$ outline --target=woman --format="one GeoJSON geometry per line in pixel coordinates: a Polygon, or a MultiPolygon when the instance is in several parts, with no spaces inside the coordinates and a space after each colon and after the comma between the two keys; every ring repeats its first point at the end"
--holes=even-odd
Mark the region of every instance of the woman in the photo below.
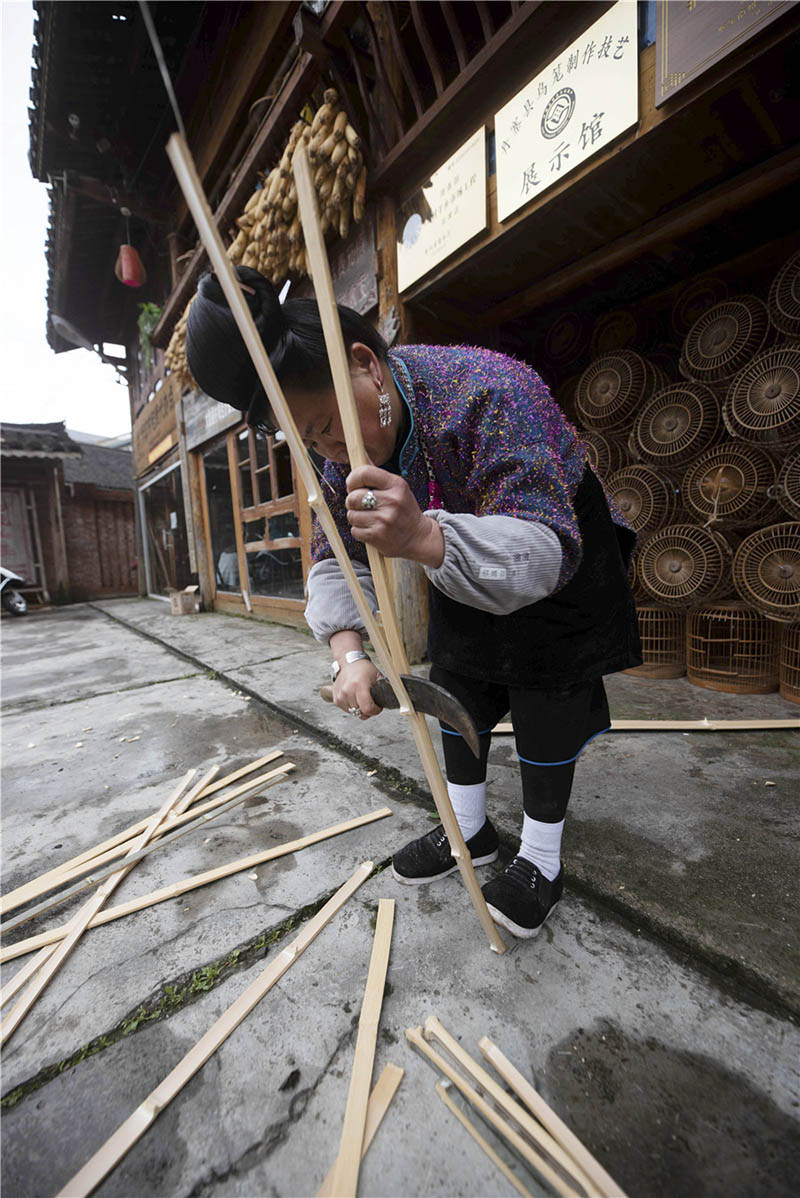
{"type": "MultiPolygon", "coordinates": [[[[372,326],[349,309],[339,308],[360,425],[371,465],[350,472],[317,306],[313,300],[289,300],[281,307],[272,286],[252,269],[238,268],[239,280],[305,444],[325,459],[326,498],[372,608],[377,606],[367,563],[368,543],[387,556],[418,561],[430,580],[429,653],[432,679],[459,698],[476,721],[482,747],[479,761],[453,729],[442,727],[448,793],[475,866],[495,861],[499,838],[486,813],[486,766],[493,726],[510,708],[520,763],[524,812],[520,851],[507,868],[482,887],[494,921],[520,937],[534,937],[561,897],[564,879],[559,850],[576,759],[587,743],[611,724],[601,676],[639,663],[639,640],[627,569],[634,538],[619,514],[612,513],[579,439],[532,368],[498,353],[463,347],[404,346],[389,351],[372,326]]],[[[379,673],[363,649],[364,627],[323,532],[315,521],[306,618],[317,639],[331,645],[335,704],[363,720],[379,714],[369,688],[379,673]]],[[[245,412],[251,428],[275,429],[267,400],[216,279],[202,278],[187,327],[187,360],[195,380],[208,394],[245,412]]],[[[394,878],[405,884],[429,883],[457,869],[441,825],[398,850],[393,861],[394,878]]]]}

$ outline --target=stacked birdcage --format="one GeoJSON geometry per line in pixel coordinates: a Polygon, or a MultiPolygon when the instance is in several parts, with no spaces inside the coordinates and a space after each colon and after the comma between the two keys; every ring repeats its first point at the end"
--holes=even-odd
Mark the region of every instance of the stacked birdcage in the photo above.
{"type": "Polygon", "coordinates": [[[646,358],[634,351],[626,330],[634,323],[615,312],[597,326],[593,343],[601,347],[614,335],[625,345],[596,359],[582,375],[575,390],[575,405],[590,461],[616,505],[640,536],[631,569],[645,664],[631,672],[645,677],[674,677],[683,672],[684,646],[689,635],[689,680],[707,687],[748,691],[778,687],[777,656],[782,624],[792,626],[782,638],[788,661],[800,614],[800,252],[788,260],[774,278],[767,302],[755,295],[729,296],[725,285],[713,277],[692,281],[672,308],[673,331],[684,339],[673,372],[657,352],[646,358]]]}

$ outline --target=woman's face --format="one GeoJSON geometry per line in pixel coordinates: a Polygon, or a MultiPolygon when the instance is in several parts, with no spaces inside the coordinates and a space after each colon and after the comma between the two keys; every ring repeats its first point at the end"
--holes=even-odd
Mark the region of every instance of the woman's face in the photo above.
{"type": "MultiPolygon", "coordinates": [[[[372,464],[380,466],[390,459],[394,451],[401,412],[401,403],[387,364],[380,361],[368,346],[355,342],[350,349],[350,374],[359,422],[366,452],[372,464]],[[385,391],[389,393],[392,409],[393,422],[385,428],[380,425],[378,396],[385,391]]],[[[348,454],[334,390],[330,388],[320,391],[287,391],[287,399],[304,444],[325,458],[343,464],[348,464],[348,454]]]]}

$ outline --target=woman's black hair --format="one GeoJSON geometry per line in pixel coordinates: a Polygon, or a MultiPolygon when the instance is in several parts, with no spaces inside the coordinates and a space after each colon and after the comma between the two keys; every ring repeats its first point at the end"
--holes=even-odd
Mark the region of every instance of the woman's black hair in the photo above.
{"type": "MultiPolygon", "coordinates": [[[[218,280],[210,271],[199,280],[196,297],[189,311],[186,333],[186,357],[191,374],[201,389],[213,398],[245,412],[249,427],[266,432],[275,432],[276,423],[266,395],[218,280]]],[[[276,290],[267,279],[254,269],[240,266],[235,269],[246,300],[279,382],[284,389],[319,390],[333,385],[318,306],[314,299],[289,299],[281,306],[276,290]]],[[[346,351],[355,341],[364,343],[383,361],[389,349],[383,338],[368,322],[352,309],[339,305],[338,310],[346,351]]]]}

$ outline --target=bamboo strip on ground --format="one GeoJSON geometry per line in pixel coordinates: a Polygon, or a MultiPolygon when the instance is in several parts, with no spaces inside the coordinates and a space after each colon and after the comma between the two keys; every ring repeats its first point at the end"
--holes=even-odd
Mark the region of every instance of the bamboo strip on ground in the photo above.
{"type": "Polygon", "coordinates": [[[42,966],[55,950],[55,946],[51,946],[47,953],[42,953],[20,969],[0,992],[0,1008],[4,1007],[14,996],[42,966]]]}
{"type": "MultiPolygon", "coordinates": [[[[97,845],[17,888],[0,897],[0,916],[38,896],[59,883],[50,881],[88,861],[92,861],[107,850],[129,840],[144,829],[148,821],[147,817],[97,845]]],[[[207,788],[198,798],[205,798],[247,773],[273,761],[284,754],[278,750],[270,753],[207,788]]],[[[197,808],[193,814],[198,814],[197,808]]]]}
{"type": "MultiPolygon", "coordinates": [[[[800,729],[800,719],[708,719],[699,720],[646,720],[624,719],[612,720],[609,732],[649,732],[662,731],[711,732],[715,731],[724,732],[755,730],[765,730],[800,729]]],[[[491,730],[497,734],[513,734],[513,724],[509,722],[500,722],[491,730]]]]}
{"type": "Polygon", "coordinates": [[[230,774],[208,786],[199,794],[198,799],[207,799],[213,794],[253,772],[284,755],[282,750],[274,750],[249,764],[234,771],[230,774]]]}
{"type": "Polygon", "coordinates": [[[207,772],[186,794],[173,809],[170,815],[170,821],[187,810],[215,779],[220,770],[220,765],[214,765],[207,772]]]}
{"type": "Polygon", "coordinates": [[[480,1051],[501,1077],[515,1092],[552,1136],[559,1141],[591,1180],[597,1192],[610,1198],[624,1198],[624,1192],[580,1140],[563,1122],[532,1085],[488,1037],[484,1035],[479,1042],[480,1051]]]}
{"type": "MultiPolygon", "coordinates": [[[[362,1162],[382,1121],[404,1075],[404,1070],[389,1062],[385,1067],[369,1098],[363,1141],[361,1151],[362,1162]]],[[[331,1168],[317,1194],[317,1198],[330,1198],[333,1194],[332,1186],[335,1164],[331,1168]]]]}
{"type": "Polygon", "coordinates": [[[377,1035],[387,974],[395,907],[395,900],[380,898],[370,963],[358,1028],[354,1059],[339,1151],[333,1172],[331,1191],[334,1198],[356,1198],[359,1172],[377,1035]]]}
{"type": "MultiPolygon", "coordinates": [[[[383,807],[375,811],[329,827],[317,832],[212,869],[135,898],[117,906],[99,912],[90,923],[89,928],[101,926],[140,910],[148,908],[239,872],[250,869],[275,859],[298,852],[312,845],[392,815],[391,808],[383,807]]],[[[69,928],[68,923],[5,947],[0,954],[0,964],[61,940],[69,928]]]]}
{"type": "Polygon", "coordinates": [[[533,1198],[532,1194],[522,1183],[510,1167],[502,1159],[481,1134],[472,1122],[458,1106],[447,1092],[442,1082],[437,1082],[435,1088],[438,1095],[445,1105],[464,1127],[487,1156],[524,1198],[533,1198]]]}
{"type": "Polygon", "coordinates": [[[297,959],[356,890],[368,879],[374,867],[373,862],[367,861],[362,864],[347,881],[306,925],[292,943],[282,950],[187,1053],[175,1067],[64,1187],[59,1193],[59,1198],[83,1198],[93,1190],[141,1137],[156,1118],[297,959]]]}
{"type": "MultiPolygon", "coordinates": [[[[125,867],[124,860],[122,867],[102,884],[98,891],[80,909],[70,923],[68,932],[54,952],[42,949],[42,964],[25,991],[0,1025],[0,1044],[4,1044],[14,1032],[46,986],[76,945],[86,927],[108,897],[129,872],[130,866],[125,867]]],[[[147,842],[172,808],[179,800],[194,777],[196,770],[190,769],[162,806],[151,818],[135,845],[132,853],[147,842]]]]}
{"type": "MultiPolygon", "coordinates": [[[[192,818],[187,821],[182,818],[176,821],[171,830],[162,835],[154,834],[150,843],[137,851],[133,842],[124,860],[132,865],[154,852],[162,849],[175,840],[200,828],[204,828],[211,822],[246,801],[248,787],[243,787],[244,793],[232,798],[225,796],[226,801],[218,806],[216,810],[197,815],[196,811],[185,813],[192,818]]],[[[5,933],[38,916],[87,889],[113,874],[120,866],[115,862],[98,871],[94,871],[83,877],[72,886],[51,895],[40,903],[26,910],[0,926],[0,932],[5,933]]],[[[291,763],[286,763],[273,773],[285,774],[297,768],[291,763]]],[[[254,789],[263,789],[260,785],[254,789]]],[[[163,826],[157,832],[163,832],[163,826]]]]}
{"type": "Polygon", "coordinates": [[[423,1036],[422,1027],[407,1029],[405,1034],[410,1043],[432,1062],[460,1091],[471,1104],[503,1137],[544,1181],[562,1198],[579,1198],[577,1191],[571,1188],[540,1154],[534,1150],[526,1139],[510,1126],[478,1092],[445,1058],[435,1051],[423,1036]]]}
{"type": "Polygon", "coordinates": [[[437,1041],[479,1088],[507,1117],[514,1121],[531,1140],[560,1168],[578,1185],[588,1193],[593,1191],[591,1179],[549,1132],[536,1122],[529,1112],[512,1098],[497,1082],[463,1047],[444,1027],[436,1016],[430,1015],[425,1024],[426,1039],[437,1041]]]}

